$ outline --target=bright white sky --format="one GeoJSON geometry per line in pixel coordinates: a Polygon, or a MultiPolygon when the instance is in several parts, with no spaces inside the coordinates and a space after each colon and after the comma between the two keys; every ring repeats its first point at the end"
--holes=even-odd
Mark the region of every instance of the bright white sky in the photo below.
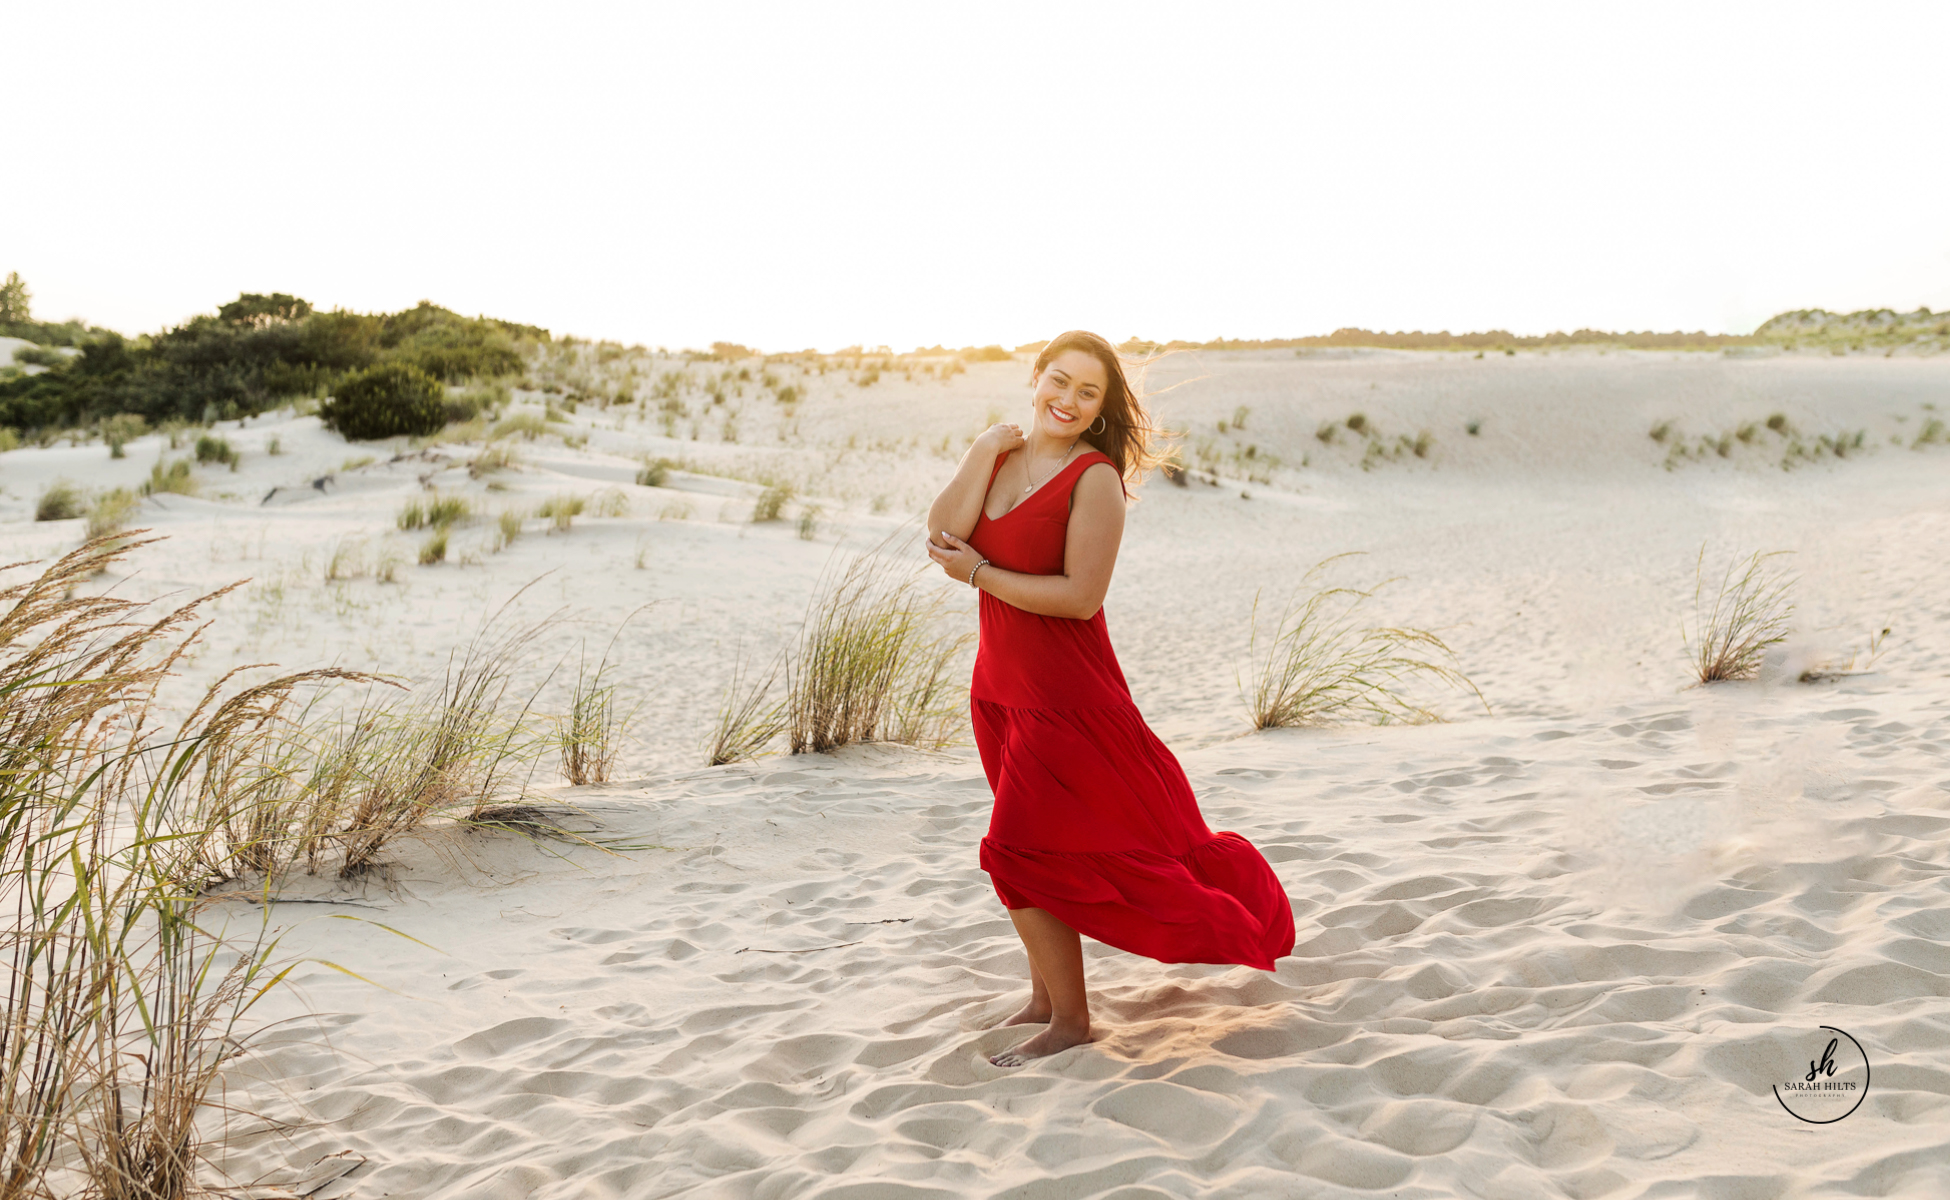
{"type": "Polygon", "coordinates": [[[1338,328],[1743,330],[1783,308],[1950,307],[1950,159],[1943,124],[1950,4],[1101,4],[421,4],[384,3],[11,5],[1,17],[9,116],[0,204],[0,269],[22,272],[43,318],[79,317],[134,333],[176,322],[246,291],[291,291],[321,305],[387,311],[424,299],[572,333],[676,347],[726,339],[764,347],[1017,343],[1084,326],[1117,338],[1290,337],[1338,328]]]}

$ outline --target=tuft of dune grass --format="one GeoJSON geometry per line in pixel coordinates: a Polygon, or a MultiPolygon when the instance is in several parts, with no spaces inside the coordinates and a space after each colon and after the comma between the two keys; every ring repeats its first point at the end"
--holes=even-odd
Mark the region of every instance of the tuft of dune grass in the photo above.
{"type": "Polygon", "coordinates": [[[71,520],[83,514],[83,503],[81,493],[73,484],[65,480],[57,479],[49,484],[43,491],[37,502],[35,510],[35,521],[71,520]]]}
{"type": "Polygon", "coordinates": [[[1442,719],[1408,697],[1405,688],[1419,678],[1472,693],[1489,710],[1478,688],[1455,666],[1453,653],[1438,635],[1425,629],[1364,625],[1361,611],[1386,582],[1373,588],[1320,587],[1317,582],[1338,560],[1353,556],[1345,554],[1324,559],[1307,572],[1300,586],[1279,613],[1263,620],[1258,595],[1253,604],[1248,656],[1249,681],[1240,685],[1254,729],[1321,725],[1351,720],[1422,723],[1442,719]]]}
{"type": "Polygon", "coordinates": [[[936,748],[951,743],[960,731],[965,708],[952,681],[952,665],[973,635],[942,633],[938,627],[943,602],[938,591],[923,591],[912,569],[876,550],[855,557],[844,569],[823,579],[810,604],[800,637],[787,662],[787,729],[792,752],[826,751],[857,742],[879,740],[936,748]]]}
{"type": "Polygon", "coordinates": [[[517,435],[521,436],[524,440],[532,441],[548,432],[546,420],[543,416],[528,412],[518,412],[499,421],[493,426],[489,436],[494,440],[498,440],[517,435]]]}
{"type": "Polygon", "coordinates": [[[1784,641],[1790,632],[1794,606],[1789,598],[1793,577],[1770,566],[1770,560],[1788,552],[1753,553],[1747,559],[1730,562],[1716,584],[1709,585],[1704,572],[1704,545],[1697,560],[1693,620],[1681,637],[1699,684],[1754,679],[1769,648],[1784,641]]]}
{"type": "Polygon", "coordinates": [[[574,786],[608,783],[635,708],[626,711],[618,707],[616,687],[607,681],[612,650],[623,629],[621,625],[592,672],[585,657],[579,660],[568,713],[557,720],[556,735],[561,776],[574,786]]]}
{"type": "Polygon", "coordinates": [[[213,777],[233,795],[275,779],[275,764],[241,747],[275,722],[282,699],[311,683],[352,676],[330,671],[283,677],[224,699],[231,675],[211,688],[188,721],[169,731],[152,718],[157,689],[195,645],[207,610],[229,587],[157,615],[133,600],[77,594],[77,585],[134,550],[160,539],[97,537],[27,580],[0,586],[0,889],[7,895],[5,1015],[0,1041],[0,1194],[21,1198],[60,1195],[174,1199],[199,1191],[198,1167],[218,1151],[223,1135],[213,1098],[221,1067],[239,1049],[239,1027],[253,1004],[282,979],[268,968],[271,945],[260,931],[229,938],[198,920],[203,857],[194,847],[227,845],[228,836],[204,809],[213,777]]]}
{"type": "Polygon", "coordinates": [[[223,437],[203,433],[197,438],[194,448],[194,456],[198,464],[216,463],[228,466],[233,472],[237,470],[240,460],[240,456],[233,446],[223,437]]]}
{"type": "Polygon", "coordinates": [[[597,491],[591,498],[597,516],[609,518],[627,517],[630,513],[630,501],[619,487],[605,487],[597,491]]]}
{"type": "Polygon", "coordinates": [[[431,528],[444,531],[452,525],[472,516],[472,505],[465,497],[435,492],[425,496],[412,498],[402,508],[396,519],[397,527],[403,531],[431,528]]]}
{"type": "Polygon", "coordinates": [[[130,523],[140,504],[139,499],[126,488],[115,488],[96,497],[87,510],[86,536],[90,541],[120,532],[130,523]]]}
{"type": "Polygon", "coordinates": [[[536,517],[551,521],[554,529],[560,533],[571,530],[573,519],[584,511],[586,503],[584,498],[568,493],[558,493],[540,503],[536,511],[536,517]]]}
{"type": "Polygon", "coordinates": [[[173,494],[192,496],[197,495],[198,489],[189,460],[180,459],[166,464],[159,460],[152,468],[149,480],[142,487],[142,495],[173,494]]]}
{"type": "Polygon", "coordinates": [[[720,706],[707,749],[709,766],[717,766],[758,758],[786,726],[786,704],[772,695],[785,665],[784,656],[776,659],[764,677],[747,676],[745,660],[740,654],[734,661],[733,671],[720,706]]]}
{"type": "Polygon", "coordinates": [[[497,517],[497,540],[494,548],[497,552],[507,547],[517,540],[523,531],[523,517],[520,512],[511,509],[502,511],[497,517]]]}
{"type": "Polygon", "coordinates": [[[478,479],[485,475],[513,469],[518,465],[519,460],[513,448],[505,443],[496,442],[487,446],[468,463],[469,476],[478,479]]]}
{"type": "Polygon", "coordinates": [[[751,519],[754,524],[780,520],[784,510],[795,494],[795,489],[789,484],[782,482],[772,482],[763,490],[754,505],[751,519]]]}

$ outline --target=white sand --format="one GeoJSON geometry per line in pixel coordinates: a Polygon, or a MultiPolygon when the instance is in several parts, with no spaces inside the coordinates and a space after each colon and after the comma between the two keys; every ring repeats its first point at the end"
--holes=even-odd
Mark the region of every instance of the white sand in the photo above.
{"type": "MultiPolygon", "coordinates": [[[[1134,514],[1106,611],[1140,706],[1184,761],[1211,821],[1261,845],[1293,897],[1301,944],[1277,972],[1159,965],[1092,945],[1088,961],[1104,1040],[1007,1073],[982,1058],[1029,1032],[988,1028],[1020,1002],[1024,957],[975,859],[989,797],[971,751],[930,754],[884,747],[703,770],[696,746],[740,645],[762,656],[787,635],[828,556],[889,533],[949,465],[923,448],[1020,406],[1018,364],[981,365],[949,384],[886,380],[864,393],[823,379],[783,445],[763,404],[747,404],[743,446],[666,442],[583,411],[587,451],[540,441],[498,494],[454,471],[432,480],[496,505],[620,481],[634,511],[459,565],[402,568],[402,586],[319,578],[338,538],[383,543],[393,513],[441,463],[404,462],[340,474],[328,490],[255,501],[357,454],[307,420],[265,419],[235,433],[245,466],[203,476],[238,499],[168,499],[143,516],[173,537],[112,586],[145,596],[252,575],[182,685],[183,695],[241,661],[425,670],[521,584],[548,570],[524,611],[575,610],[535,651],[534,679],[581,635],[599,644],[626,611],[658,600],[627,636],[624,683],[646,702],[627,784],[563,791],[616,853],[443,831],[401,846],[385,877],[353,889],[299,877],[284,894],[338,905],[277,905],[286,953],[342,963],[371,984],[308,963],[260,1016],[321,1015],[268,1032],[231,1074],[231,1103],[297,1125],[238,1145],[236,1175],[289,1186],[323,1196],[1260,1196],[1776,1198],[1950,1195],[1950,762],[1950,447],[1895,448],[1950,401],[1950,362],[1581,355],[1515,357],[1218,355],[1165,363],[1153,382],[1204,375],[1159,402],[1166,419],[1206,437],[1242,403],[1252,408],[1226,487],[1150,485],[1134,514]],[[1376,615],[1441,628],[1495,713],[1442,699],[1455,724],[1245,735],[1235,684],[1254,589],[1282,593],[1318,558],[1352,549],[1351,579],[1396,577],[1376,615]],[[1759,683],[1688,690],[1679,639],[1702,541],[1712,563],[1754,550],[1795,550],[1799,632],[1759,683]],[[741,521],[755,487],[686,475],[657,493],[628,484],[640,449],[793,471],[828,508],[821,541],[741,521]],[[1663,471],[1653,421],[1712,434],[1781,411],[1812,435],[1864,428],[1872,454],[1781,471],[1761,445],[1663,471]],[[1801,1075],[1821,1024],[1843,1027],[1868,1047],[1875,1079],[1863,1108],[1834,1126],[1802,1126],[1779,1108],[1769,1086],[1801,1075]],[[1317,424],[1359,410],[1390,435],[1432,429],[1434,453],[1359,470],[1357,449],[1316,441],[1317,424]],[[1801,665],[1847,653],[1884,625],[1895,630],[1875,673],[1837,683],[1794,683],[1801,665]],[[1308,464],[1240,481],[1265,454],[1308,464]],[[672,502],[692,504],[693,519],[655,519],[672,502]]],[[[154,439],[112,463],[101,445],[0,455],[0,533],[14,558],[72,546],[77,526],[24,520],[41,485],[58,473],[95,486],[147,476],[154,439]]]]}

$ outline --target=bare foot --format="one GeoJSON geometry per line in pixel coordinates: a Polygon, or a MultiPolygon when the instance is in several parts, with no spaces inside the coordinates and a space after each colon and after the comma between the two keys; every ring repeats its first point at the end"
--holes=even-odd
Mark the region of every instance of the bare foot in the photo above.
{"type": "Polygon", "coordinates": [[[1032,1059],[1052,1055],[1081,1044],[1094,1041],[1087,1026],[1079,1028],[1052,1024],[1049,1028],[1008,1051],[992,1056],[989,1061],[994,1066],[1009,1068],[1022,1066],[1032,1059]]]}
{"type": "Polygon", "coordinates": [[[1046,1000],[1040,1003],[1033,997],[1023,1008],[1003,1022],[1001,1026],[1010,1026],[1024,1024],[1040,1024],[1049,1022],[1053,1011],[1052,1007],[1046,1000]]]}

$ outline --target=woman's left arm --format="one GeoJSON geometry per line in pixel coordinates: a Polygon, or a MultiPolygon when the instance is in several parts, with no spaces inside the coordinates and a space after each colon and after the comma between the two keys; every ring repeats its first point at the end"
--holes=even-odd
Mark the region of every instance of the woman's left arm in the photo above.
{"type": "MultiPolygon", "coordinates": [[[[1066,538],[1063,574],[1050,575],[1021,574],[985,564],[975,574],[974,585],[1015,607],[1039,615],[1088,620],[1100,610],[1111,580],[1125,519],[1125,494],[1117,471],[1107,462],[1089,466],[1075,484],[1066,538]]],[[[960,539],[939,531],[928,547],[929,557],[951,577],[964,584],[981,556],[960,539]],[[946,539],[945,547],[934,543],[946,539]]]]}

